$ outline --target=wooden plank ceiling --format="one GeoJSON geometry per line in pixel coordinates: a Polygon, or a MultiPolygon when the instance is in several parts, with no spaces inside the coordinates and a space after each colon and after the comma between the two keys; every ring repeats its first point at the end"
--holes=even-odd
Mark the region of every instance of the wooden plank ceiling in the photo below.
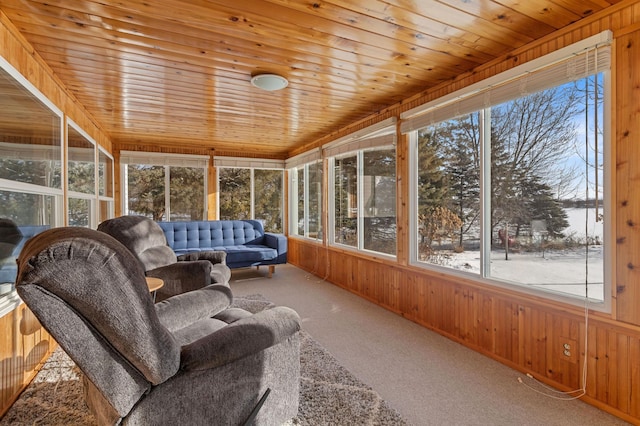
{"type": "Polygon", "coordinates": [[[300,147],[412,95],[450,79],[580,19],[608,7],[619,0],[309,0],[117,0],[76,1],[72,0],[0,0],[0,8],[116,143],[214,148],[217,152],[235,152],[283,159],[300,147]],[[274,72],[289,79],[289,87],[273,93],[260,90],[250,84],[251,75],[274,72]]]}

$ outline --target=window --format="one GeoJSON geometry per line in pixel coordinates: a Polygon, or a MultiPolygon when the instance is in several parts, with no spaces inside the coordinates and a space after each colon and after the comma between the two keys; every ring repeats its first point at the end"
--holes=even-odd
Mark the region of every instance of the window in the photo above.
{"type": "Polygon", "coordinates": [[[453,102],[427,108],[403,124],[403,132],[410,133],[416,160],[413,165],[415,204],[412,209],[416,239],[412,247],[414,262],[473,274],[493,282],[544,291],[566,299],[579,298],[604,303],[608,297],[605,290],[607,239],[605,233],[607,214],[607,201],[608,131],[604,105],[608,98],[609,48],[605,47],[598,45],[580,49],[563,61],[554,60],[538,69],[531,70],[502,84],[487,84],[487,88],[470,94],[452,96],[453,102]]]}
{"type": "Polygon", "coordinates": [[[127,214],[138,215],[149,217],[156,221],[163,220],[166,216],[165,171],[165,166],[156,166],[148,164],[126,164],[126,184],[128,197],[125,200],[127,207],[127,214]]]}
{"type": "Polygon", "coordinates": [[[322,240],[323,236],[322,211],[323,203],[323,165],[322,161],[318,161],[305,165],[305,173],[307,177],[304,196],[304,227],[304,236],[318,240],[322,240]]]}
{"type": "Polygon", "coordinates": [[[95,208],[96,181],[95,152],[95,143],[70,120],[67,127],[67,145],[68,159],[67,163],[68,177],[68,222],[70,226],[97,227],[94,216],[95,208]]]}
{"type": "Polygon", "coordinates": [[[291,234],[305,236],[308,234],[305,231],[306,226],[305,222],[309,222],[306,214],[308,202],[306,195],[307,193],[307,187],[308,177],[306,180],[304,175],[308,174],[308,168],[304,167],[291,170],[292,181],[291,188],[296,192],[290,199],[295,203],[295,207],[292,210],[293,214],[289,217],[292,224],[291,234]]]}
{"type": "Polygon", "coordinates": [[[319,241],[323,240],[322,210],[323,184],[323,164],[320,149],[314,149],[286,160],[286,167],[289,171],[290,203],[289,216],[290,234],[319,241]]]}
{"type": "Polygon", "coordinates": [[[358,248],[358,155],[350,155],[340,158],[335,158],[333,162],[334,166],[334,207],[333,211],[334,223],[333,242],[358,248]]]}
{"type": "Polygon", "coordinates": [[[254,189],[254,218],[259,219],[264,221],[265,230],[272,232],[283,233],[283,171],[270,169],[254,169],[253,172],[254,177],[253,181],[254,189]]]}
{"type": "Polygon", "coordinates": [[[480,140],[479,113],[474,113],[428,126],[417,131],[417,180],[416,184],[417,212],[417,261],[468,271],[480,272],[480,140]],[[462,252],[472,255],[462,258],[462,252]]]}
{"type": "Polygon", "coordinates": [[[113,201],[114,171],[113,158],[100,148],[98,150],[98,190],[99,200],[98,223],[99,223],[114,216],[114,199],[113,201]]]}
{"type": "Polygon", "coordinates": [[[94,140],[72,121],[68,119],[67,136],[68,203],[67,208],[69,225],[94,228],[102,221],[113,217],[114,212],[113,191],[113,159],[98,146],[94,140]]]}
{"type": "Polygon", "coordinates": [[[206,174],[206,168],[181,167],[173,166],[168,169],[169,181],[169,203],[170,209],[169,220],[173,221],[188,220],[200,220],[204,219],[205,182],[206,174]]]}
{"type": "MultiPolygon", "coordinates": [[[[16,237],[34,234],[50,227],[63,225],[62,152],[62,113],[13,68],[0,57],[0,118],[0,220],[4,229],[8,229],[16,237]],[[20,234],[16,233],[14,227],[18,227],[20,234]]],[[[19,254],[20,240],[12,238],[8,241],[0,242],[0,317],[10,311],[20,301],[14,290],[16,274],[16,259],[19,254]]]]}
{"type": "Polygon", "coordinates": [[[231,220],[239,220],[250,219],[253,217],[252,212],[251,169],[231,168],[221,168],[218,170],[219,188],[219,215],[220,219],[231,220]]]}
{"type": "Polygon", "coordinates": [[[318,160],[290,169],[290,173],[292,194],[290,198],[292,207],[290,216],[291,234],[322,241],[322,182],[323,176],[322,161],[318,160]]]}
{"type": "Polygon", "coordinates": [[[178,221],[183,220],[203,220],[206,216],[206,169],[208,165],[208,156],[164,154],[123,151],[121,157],[124,185],[126,189],[123,199],[123,204],[126,208],[125,214],[132,214],[145,216],[157,221],[164,220],[178,221]]]}
{"type": "Polygon", "coordinates": [[[284,165],[283,161],[219,157],[214,160],[218,174],[219,218],[223,220],[233,220],[254,219],[262,221],[266,232],[283,233],[283,171],[284,165]]]}
{"type": "Polygon", "coordinates": [[[363,162],[362,171],[362,184],[363,204],[362,208],[363,216],[363,249],[396,255],[396,157],[395,148],[366,151],[362,153],[363,162]]]}
{"type": "Polygon", "coordinates": [[[350,135],[346,139],[335,141],[324,149],[325,156],[329,158],[330,178],[329,212],[331,225],[329,239],[330,243],[395,256],[396,254],[396,175],[395,122],[392,118],[362,131],[362,136],[350,135]]]}

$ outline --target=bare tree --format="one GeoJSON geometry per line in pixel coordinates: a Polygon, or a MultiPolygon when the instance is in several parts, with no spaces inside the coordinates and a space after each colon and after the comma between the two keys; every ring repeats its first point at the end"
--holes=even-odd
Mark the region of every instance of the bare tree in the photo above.
{"type": "MultiPolygon", "coordinates": [[[[531,182],[543,180],[546,187],[551,188],[553,184],[558,194],[567,192],[574,180],[576,170],[564,166],[572,154],[571,148],[576,138],[576,127],[572,124],[580,109],[579,94],[571,84],[535,93],[492,108],[492,227],[508,224],[519,225],[518,221],[531,215],[522,209],[530,208],[531,203],[525,202],[530,195],[525,190],[530,187],[531,182]],[[566,186],[560,186],[563,182],[566,186]]],[[[550,195],[550,190],[543,193],[550,195]]]]}

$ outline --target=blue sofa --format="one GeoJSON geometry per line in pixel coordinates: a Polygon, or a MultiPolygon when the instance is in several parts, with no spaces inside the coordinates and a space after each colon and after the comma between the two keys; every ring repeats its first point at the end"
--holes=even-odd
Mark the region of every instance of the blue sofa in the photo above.
{"type": "Polygon", "coordinates": [[[284,235],[265,232],[262,223],[256,220],[211,220],[207,221],[162,221],[158,222],[165,234],[168,244],[178,256],[200,251],[220,250],[226,252],[226,263],[229,268],[238,268],[254,266],[269,265],[269,278],[274,271],[276,264],[284,264],[287,260],[287,239],[284,235]]]}
{"type": "Polygon", "coordinates": [[[0,259],[0,283],[15,283],[17,272],[16,260],[22,249],[26,241],[35,235],[51,227],[48,225],[23,225],[17,226],[17,231],[19,231],[19,235],[16,233],[16,225],[11,226],[8,222],[3,222],[4,226],[0,227],[0,243],[3,247],[0,248],[3,254],[0,259]]]}

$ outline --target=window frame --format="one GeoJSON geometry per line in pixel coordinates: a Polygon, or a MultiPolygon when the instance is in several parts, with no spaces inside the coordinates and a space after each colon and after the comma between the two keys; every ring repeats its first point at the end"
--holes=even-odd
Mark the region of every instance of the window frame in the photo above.
{"type": "Polygon", "coordinates": [[[87,227],[95,229],[99,223],[98,210],[98,161],[97,144],[95,140],[91,137],[79,126],[72,119],[67,119],[67,137],[66,150],[67,154],[66,159],[66,178],[64,183],[67,189],[67,195],[65,198],[65,209],[67,216],[67,224],[70,220],[69,210],[70,206],[70,199],[89,200],[89,210],[88,214],[89,220],[87,227]],[[93,163],[94,168],[93,189],[93,193],[71,190],[69,187],[70,162],[73,161],[70,154],[71,148],[69,145],[69,128],[73,128],[76,132],[92,145],[93,163]]]}
{"type": "MultiPolygon", "coordinates": [[[[363,178],[364,174],[363,159],[365,152],[376,150],[394,150],[396,162],[396,182],[398,177],[398,170],[397,163],[398,155],[396,141],[396,118],[392,117],[327,144],[323,149],[323,155],[327,160],[328,167],[327,186],[327,203],[328,215],[325,233],[327,237],[327,244],[341,249],[354,251],[389,259],[398,259],[398,246],[393,254],[364,248],[364,203],[363,178]],[[357,246],[353,246],[341,243],[336,240],[335,228],[336,224],[335,211],[336,206],[335,191],[336,178],[335,173],[335,160],[355,155],[357,164],[356,177],[357,192],[356,196],[357,202],[357,246]]],[[[396,190],[395,201],[397,205],[398,195],[396,190]]],[[[396,236],[397,234],[397,213],[396,209],[396,236]]]]}
{"type": "MultiPolygon", "coordinates": [[[[220,218],[220,169],[250,169],[250,216],[251,220],[263,220],[255,217],[255,170],[277,170],[281,172],[280,179],[281,190],[280,205],[280,232],[275,232],[283,234],[286,232],[285,224],[288,211],[285,207],[287,191],[285,185],[285,162],[281,160],[263,159],[256,159],[237,157],[217,157],[213,160],[216,172],[216,185],[218,189],[216,192],[217,217],[220,218]]],[[[265,229],[265,232],[274,232],[270,230],[265,229]]]]}
{"type": "Polygon", "coordinates": [[[177,167],[200,168],[204,169],[203,180],[203,204],[202,221],[208,216],[208,181],[207,176],[208,170],[209,156],[204,155],[182,154],[175,154],[167,155],[166,153],[135,151],[121,151],[120,158],[120,173],[122,185],[122,210],[124,215],[129,214],[129,208],[128,201],[129,197],[128,180],[128,173],[127,169],[129,165],[134,164],[145,165],[159,167],[164,167],[164,188],[165,210],[162,221],[170,221],[171,216],[170,201],[170,167],[177,167]]]}
{"type": "MultiPolygon", "coordinates": [[[[597,311],[611,313],[613,274],[613,238],[612,171],[613,166],[611,135],[611,78],[612,68],[600,69],[588,75],[603,73],[603,141],[603,188],[602,207],[605,212],[603,244],[603,301],[556,292],[490,277],[491,248],[490,203],[492,195],[490,185],[491,180],[490,123],[490,110],[496,103],[471,111],[464,110],[464,115],[468,112],[479,112],[481,141],[480,198],[481,209],[480,224],[481,245],[480,273],[471,273],[418,260],[418,132],[425,127],[424,123],[428,118],[423,114],[432,114],[440,105],[451,112],[457,109],[450,104],[469,97],[482,96],[483,90],[488,90],[499,81],[525,79],[531,68],[565,62],[571,60],[574,54],[579,54],[585,50],[610,45],[611,33],[607,31],[548,55],[537,59],[534,64],[525,64],[481,82],[404,113],[400,116],[408,120],[403,125],[402,133],[408,135],[409,143],[409,214],[409,233],[416,238],[410,238],[409,247],[409,265],[473,281],[577,306],[586,306],[597,311]]],[[[440,116],[433,124],[455,118],[460,115],[440,116]]],[[[547,89],[559,87],[566,82],[551,82],[547,89]]],[[[577,81],[587,76],[583,75],[571,81],[577,81]]],[[[484,94],[485,99],[491,95],[484,94]]]]}
{"type": "Polygon", "coordinates": [[[115,166],[114,157],[100,146],[99,145],[97,151],[96,174],[96,192],[98,197],[96,213],[97,217],[97,222],[99,223],[106,219],[113,218],[115,214],[115,204],[114,200],[115,182],[114,175],[115,177],[115,166]],[[101,188],[100,181],[100,173],[99,169],[101,163],[100,156],[103,155],[110,160],[110,170],[105,170],[106,175],[105,178],[105,194],[100,193],[101,188]],[[102,212],[101,203],[106,203],[106,214],[102,217],[102,212]],[[108,191],[108,186],[110,186],[110,191],[108,191]],[[110,175],[110,179],[106,178],[110,175]]]}
{"type": "Polygon", "coordinates": [[[289,184],[289,236],[297,238],[303,238],[313,242],[322,243],[324,239],[325,229],[323,223],[322,205],[324,196],[324,162],[321,157],[317,159],[301,164],[287,168],[289,184]],[[316,237],[309,236],[310,202],[310,182],[309,177],[310,173],[309,168],[313,165],[319,166],[321,179],[320,184],[321,203],[319,207],[319,224],[318,222],[319,231],[316,237]],[[304,176],[303,201],[303,232],[301,235],[298,230],[298,224],[301,219],[298,213],[298,174],[301,170],[304,176]]]}
{"type": "MultiPolygon", "coordinates": [[[[0,69],[4,71],[29,93],[50,110],[53,115],[57,117],[59,124],[58,144],[56,145],[59,150],[59,156],[55,159],[60,162],[61,187],[47,186],[0,178],[0,190],[44,196],[51,196],[54,200],[54,223],[49,225],[52,227],[59,227],[64,225],[64,188],[66,177],[64,162],[65,151],[64,136],[64,113],[14,67],[0,55],[0,69]]],[[[0,316],[4,316],[19,306],[22,302],[14,286],[12,290],[0,296],[0,316]]]]}

